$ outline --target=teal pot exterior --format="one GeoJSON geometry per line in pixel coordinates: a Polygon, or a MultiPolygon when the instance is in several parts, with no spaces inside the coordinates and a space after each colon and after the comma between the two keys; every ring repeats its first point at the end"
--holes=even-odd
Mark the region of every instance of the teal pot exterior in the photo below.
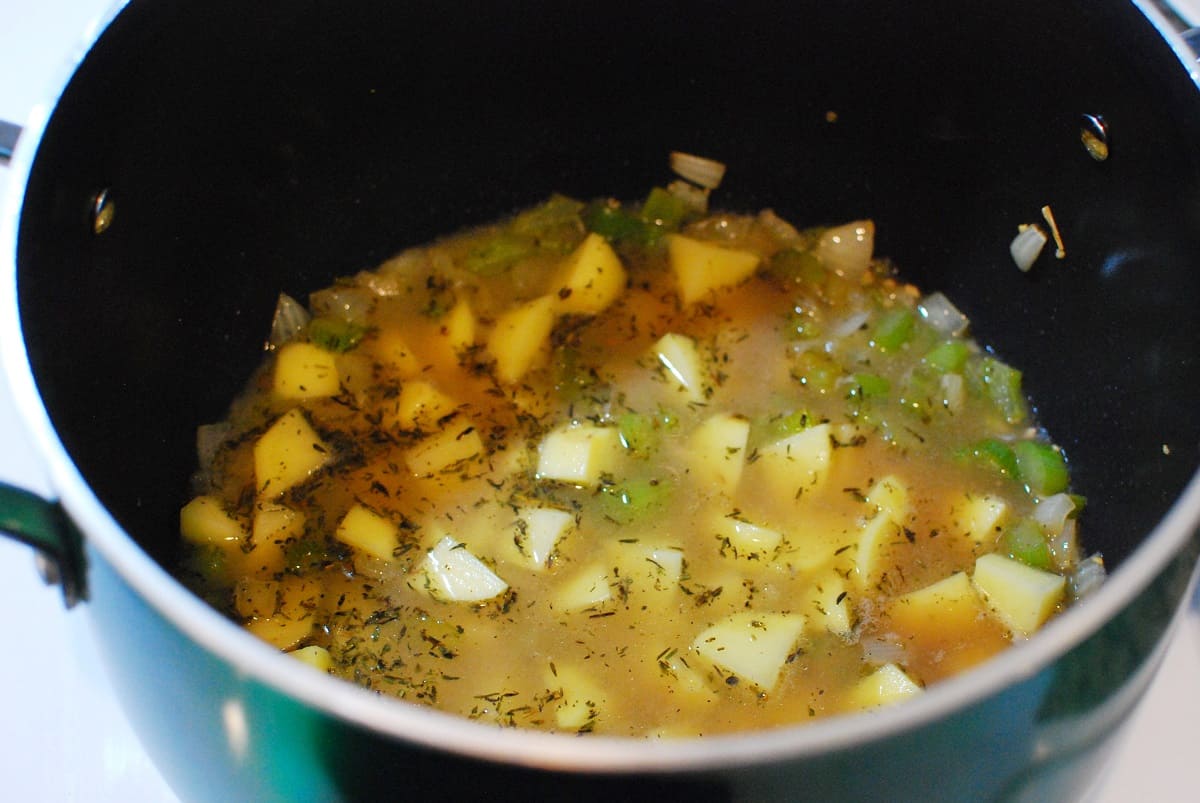
{"type": "Polygon", "coordinates": [[[346,4],[333,10],[214,1],[206,4],[130,2],[54,104],[38,109],[15,153],[0,226],[0,350],[9,380],[58,497],[50,503],[0,488],[0,524],[49,554],[93,621],[110,677],[149,753],[184,800],[544,799],[851,800],[1069,800],[1090,786],[1120,724],[1148,685],[1195,571],[1200,500],[1194,391],[1200,347],[1195,318],[1200,247],[1200,100],[1180,60],[1135,7],[1120,2],[1030,3],[989,16],[953,14],[964,41],[948,41],[924,20],[962,9],[950,0],[908,4],[764,2],[757,17],[722,3],[681,3],[649,44],[669,43],[663,58],[646,50],[650,16],[633,23],[614,7],[594,8],[605,59],[575,41],[591,18],[567,4],[529,3],[534,15],[487,3],[452,18],[414,4],[346,4]],[[298,295],[462,223],[481,222],[555,191],[636,195],[662,176],[661,156],[674,146],[731,158],[728,203],[752,209],[790,197],[795,220],[880,215],[880,251],[922,271],[915,281],[965,299],[982,340],[1019,326],[1025,337],[1001,340],[1002,354],[1023,367],[1046,426],[1066,447],[1112,574],[1099,590],[1014,649],[895,708],[798,727],[690,741],[638,741],[499,730],[367,692],[323,675],[268,647],[216,613],[171,576],[179,504],[186,495],[194,425],[217,418],[256,360],[261,320],[281,288],[298,295]],[[752,73],[714,104],[707,92],[740,60],[677,58],[696,41],[681,26],[697,18],[747,51],[789,63],[817,52],[781,89],[752,73]],[[1019,274],[1008,260],[1009,220],[1051,200],[1070,235],[1071,268],[1019,274]],[[403,31],[464,27],[476,65],[430,33],[387,49],[389,29],[351,24],[389,8],[405,15],[403,31]],[[533,96],[524,89],[546,69],[506,19],[525,16],[538,36],[558,35],[559,92],[533,96]],[[1078,112],[1112,115],[1114,158],[1097,167],[1078,146],[1078,112]],[[634,113],[627,126],[599,124],[578,113],[577,92],[634,113]],[[820,12],[854,47],[789,39],[820,12]],[[914,93],[902,78],[909,67],[935,77],[938,92],[914,93]],[[831,97],[766,107],[775,96],[801,97],[811,80],[831,97]],[[888,90],[870,107],[854,107],[860,89],[882,80],[888,90]],[[963,114],[926,115],[959,92],[967,94],[963,114]],[[827,194],[798,192],[797,179],[818,170],[827,194]],[[670,105],[656,92],[673,80],[692,102],[670,105]],[[846,73],[819,73],[827,58],[851,51],[846,73]],[[411,79],[429,64],[450,92],[411,79]],[[103,232],[89,215],[100,201],[115,215],[103,232]],[[505,113],[550,108],[536,127],[505,113]],[[647,52],[657,70],[616,72],[647,52]],[[469,135],[484,117],[491,137],[483,149],[469,135]],[[491,81],[517,58],[515,80],[491,81]],[[460,100],[480,85],[485,90],[478,106],[460,100]],[[1077,38],[1061,35],[1067,23],[1088,29],[1077,38]],[[871,61],[881,53],[894,59],[894,71],[871,61]]]}

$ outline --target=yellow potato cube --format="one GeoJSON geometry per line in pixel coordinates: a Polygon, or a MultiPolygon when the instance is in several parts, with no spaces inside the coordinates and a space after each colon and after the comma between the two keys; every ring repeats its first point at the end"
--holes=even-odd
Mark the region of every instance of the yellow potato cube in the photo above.
{"type": "Polygon", "coordinates": [[[552,508],[526,508],[518,511],[518,522],[514,539],[517,548],[531,569],[545,569],[559,541],[575,523],[574,516],[569,512],[552,508]]]}
{"type": "Polygon", "coordinates": [[[577,572],[575,576],[558,586],[553,607],[558,610],[575,611],[591,608],[612,598],[607,569],[602,565],[593,565],[577,572]]]}
{"type": "Polygon", "coordinates": [[[965,572],[958,572],[950,576],[925,587],[907,593],[893,599],[887,604],[886,613],[893,624],[908,634],[926,633],[941,635],[950,635],[969,632],[979,618],[986,615],[986,609],[981,598],[965,572]]]}
{"type": "Polygon", "coordinates": [[[844,638],[850,638],[853,628],[849,596],[844,580],[834,571],[824,577],[812,588],[813,625],[823,625],[828,631],[844,638]]]}
{"type": "Polygon", "coordinates": [[[714,529],[716,534],[727,547],[722,550],[722,554],[730,557],[759,560],[769,559],[783,543],[783,533],[773,529],[748,522],[730,515],[719,515],[714,518],[714,529]]]}
{"type": "Polygon", "coordinates": [[[607,700],[602,690],[588,675],[578,668],[566,665],[556,666],[547,673],[546,683],[548,688],[561,691],[555,714],[555,723],[560,729],[577,731],[590,729],[597,718],[601,717],[607,705],[607,700]]]}
{"type": "Polygon", "coordinates": [[[549,341],[555,319],[556,297],[547,295],[519,305],[500,316],[487,343],[487,349],[496,362],[496,378],[505,383],[515,383],[543,359],[549,350],[549,341]]]}
{"type": "Polygon", "coordinates": [[[309,646],[293,650],[289,654],[303,662],[322,672],[328,672],[333,666],[333,659],[329,651],[322,647],[315,645],[309,646]]]}
{"type": "Polygon", "coordinates": [[[315,612],[319,607],[324,594],[319,581],[286,575],[279,583],[279,604],[274,614],[268,617],[251,619],[246,625],[247,630],[283,650],[291,650],[310,634],[315,623],[315,612]]]}
{"type": "Polygon", "coordinates": [[[244,565],[252,572],[269,575],[283,570],[285,562],[285,548],[289,539],[297,538],[304,532],[305,516],[300,512],[284,506],[270,503],[258,503],[252,522],[251,539],[254,547],[246,556],[244,565]]]}
{"type": "Polygon", "coordinates": [[[703,487],[729,495],[733,494],[741,478],[746,460],[746,446],[750,429],[750,421],[740,416],[729,414],[718,414],[706,419],[695,431],[690,438],[689,469],[694,480],[703,487]]]}
{"type": "Polygon", "coordinates": [[[1065,597],[1066,581],[1062,576],[1031,567],[1016,560],[995,554],[986,554],[976,560],[972,581],[982,594],[987,604],[1016,635],[1027,637],[1037,630],[1055,611],[1065,597]]]}
{"type": "Polygon", "coordinates": [[[398,397],[394,414],[390,416],[388,423],[394,424],[405,430],[414,430],[428,427],[434,424],[441,418],[454,412],[458,405],[454,399],[439,390],[428,381],[414,379],[404,383],[398,397]]]}
{"type": "Polygon", "coordinates": [[[395,550],[399,545],[399,528],[391,521],[360,504],[355,504],[342,519],[335,532],[335,537],[340,541],[364,553],[385,561],[392,561],[395,550]]]}
{"type": "Polygon", "coordinates": [[[536,475],[541,479],[585,486],[594,486],[600,481],[601,475],[612,470],[621,454],[621,446],[618,432],[616,428],[587,425],[561,427],[547,434],[539,445],[539,457],[536,475]]]}
{"type": "Polygon", "coordinates": [[[268,579],[242,578],[234,586],[233,595],[234,607],[238,614],[245,618],[268,618],[273,616],[278,607],[281,584],[278,580],[268,579]]]}
{"type": "Polygon", "coordinates": [[[668,261],[677,281],[680,297],[684,305],[690,305],[715,289],[737,285],[752,275],[758,266],[760,259],[758,255],[751,252],[727,248],[715,243],[696,240],[682,235],[673,234],[667,236],[668,261]]]}
{"type": "Polygon", "coordinates": [[[341,391],[336,355],[310,343],[292,342],[281,346],[277,352],[273,375],[273,392],[276,398],[284,400],[300,400],[337,395],[341,391]]]}
{"type": "Polygon", "coordinates": [[[853,575],[859,589],[869,588],[881,580],[883,569],[887,565],[886,556],[887,547],[903,538],[900,527],[886,512],[880,511],[867,521],[859,531],[853,575]]]}
{"type": "Polygon", "coordinates": [[[430,476],[439,472],[456,467],[462,463],[485,456],[485,447],[477,428],[468,421],[459,418],[449,422],[443,430],[427,437],[409,451],[405,458],[409,470],[419,476],[430,476]]]}
{"type": "Polygon", "coordinates": [[[479,602],[494,598],[508,589],[508,584],[491,570],[486,564],[455,539],[448,536],[442,538],[426,556],[424,570],[429,582],[426,590],[438,600],[456,602],[479,602]]]}
{"type": "Polygon", "coordinates": [[[890,663],[882,666],[870,675],[858,682],[850,691],[848,701],[852,707],[860,709],[870,709],[903,701],[921,693],[923,689],[906,674],[899,666],[890,663]]]}
{"type": "Polygon", "coordinates": [[[376,359],[388,370],[403,379],[408,379],[419,375],[423,369],[421,361],[410,345],[406,336],[399,330],[390,328],[381,330],[372,345],[372,351],[376,359]]]}
{"type": "Polygon", "coordinates": [[[781,670],[796,646],[805,629],[806,619],[802,614],[739,612],[705,629],[693,640],[692,649],[718,667],[750,682],[768,692],[775,687],[781,670]]]}
{"type": "Polygon", "coordinates": [[[904,482],[894,475],[888,475],[877,481],[867,493],[866,498],[867,503],[876,507],[881,512],[886,513],[896,523],[902,525],[909,514],[911,509],[907,487],[904,482]]]}
{"type": "Polygon", "coordinates": [[[574,314],[593,315],[601,312],[620,296],[626,285],[626,273],[619,258],[605,239],[600,234],[592,233],[565,259],[562,267],[551,285],[551,295],[557,299],[557,314],[574,314]]]}
{"type": "Polygon", "coordinates": [[[300,409],[294,408],[281,416],[259,439],[253,448],[257,494],[260,499],[275,499],[295,485],[305,480],[325,465],[331,457],[331,451],[314,430],[300,409]]]}
{"type": "Polygon", "coordinates": [[[977,543],[995,543],[1002,530],[1008,514],[1008,505],[1001,497],[986,495],[969,495],[952,509],[952,520],[963,535],[967,536],[977,543]]]}
{"type": "Polygon", "coordinates": [[[791,499],[812,491],[819,487],[828,475],[833,455],[830,425],[826,423],[814,426],[757,449],[755,461],[748,468],[752,476],[747,479],[756,484],[761,483],[773,493],[782,498],[791,499]]]}
{"type": "Polygon", "coordinates": [[[653,351],[670,382],[684,395],[685,401],[696,402],[704,401],[707,394],[704,366],[694,341],[685,335],[670,333],[661,338],[655,345],[653,351]]]}
{"type": "Polygon", "coordinates": [[[449,349],[456,355],[474,345],[478,326],[476,317],[468,301],[464,299],[457,302],[447,315],[440,321],[439,334],[443,339],[445,347],[449,349]]]}
{"type": "Polygon", "coordinates": [[[180,510],[180,532],[185,539],[194,543],[225,547],[233,547],[240,546],[248,534],[246,524],[228,513],[219,499],[213,496],[203,495],[193,499],[180,510]]]}

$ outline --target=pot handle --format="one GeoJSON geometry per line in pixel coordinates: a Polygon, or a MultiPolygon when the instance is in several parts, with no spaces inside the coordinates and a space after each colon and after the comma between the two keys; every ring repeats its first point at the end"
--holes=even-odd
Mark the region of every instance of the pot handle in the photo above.
{"type": "Polygon", "coordinates": [[[62,587],[65,605],[69,608],[85,597],[82,537],[59,503],[46,500],[32,493],[0,482],[0,534],[8,535],[33,547],[37,554],[39,569],[48,584],[57,583],[62,587]]]}
{"type": "Polygon", "coordinates": [[[0,119],[0,165],[7,165],[10,160],[22,130],[20,126],[8,122],[0,119]]]}

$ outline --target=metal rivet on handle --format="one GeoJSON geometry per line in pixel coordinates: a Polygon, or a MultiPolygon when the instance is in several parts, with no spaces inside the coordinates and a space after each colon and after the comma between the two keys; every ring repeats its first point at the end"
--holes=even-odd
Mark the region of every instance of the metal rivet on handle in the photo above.
{"type": "Polygon", "coordinates": [[[106,188],[100,191],[94,198],[91,210],[91,221],[94,234],[99,235],[104,234],[112,224],[115,213],[115,207],[110,190],[106,188]]]}
{"type": "Polygon", "coordinates": [[[1096,161],[1105,161],[1109,155],[1109,130],[1107,122],[1102,115],[1083,114],[1082,117],[1080,135],[1082,144],[1089,155],[1096,161]]]}

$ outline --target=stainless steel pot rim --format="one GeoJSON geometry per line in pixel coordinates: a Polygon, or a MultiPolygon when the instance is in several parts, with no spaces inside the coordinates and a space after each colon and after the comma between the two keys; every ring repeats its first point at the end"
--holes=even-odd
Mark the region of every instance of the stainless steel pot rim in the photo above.
{"type": "MultiPolygon", "coordinates": [[[[699,739],[655,740],[571,736],[490,726],[375,694],[319,673],[263,643],[217,613],[155,563],[107,512],[67,454],[37,393],[19,323],[16,286],[17,225],[34,155],[56,101],[88,47],[126,3],[120,2],[95,26],[67,66],[49,101],[34,108],[12,161],[0,207],[0,251],[5,263],[0,289],[0,357],[18,409],[45,464],[48,482],[93,547],[151,607],[206,649],[226,661],[244,677],[277,690],[317,710],[404,741],[494,761],[557,769],[611,773],[652,771],[673,772],[753,765],[822,754],[880,739],[941,719],[1034,675],[1103,626],[1141,592],[1186,545],[1200,522],[1200,470],[1195,473],[1179,498],[1142,544],[1089,599],[1057,618],[1036,635],[968,673],[936,685],[910,703],[865,714],[831,718],[814,724],[699,739]]],[[[1181,58],[1192,52],[1149,3],[1135,3],[1157,24],[1181,58]]]]}

